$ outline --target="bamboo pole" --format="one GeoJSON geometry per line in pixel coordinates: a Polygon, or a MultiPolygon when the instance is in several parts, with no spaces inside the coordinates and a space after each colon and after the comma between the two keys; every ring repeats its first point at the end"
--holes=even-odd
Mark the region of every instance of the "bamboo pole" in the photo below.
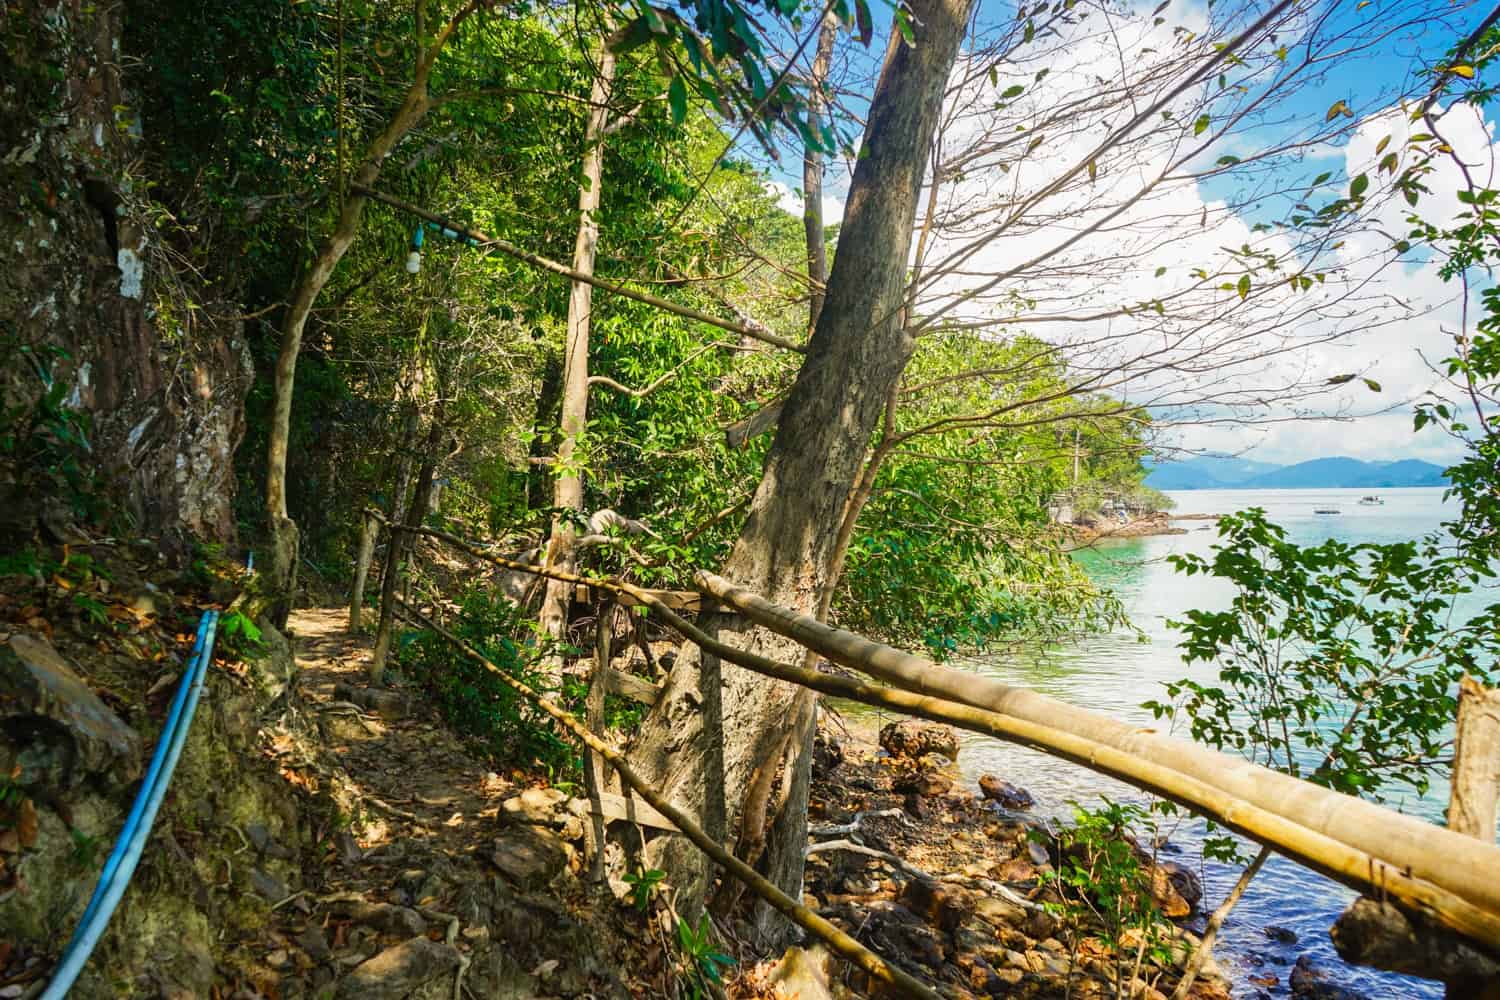
{"type": "Polygon", "coordinates": [[[530,265],[641,303],[646,305],[797,353],[805,353],[806,347],[775,334],[758,323],[726,319],[578,271],[563,264],[535,254],[505,240],[469,229],[454,221],[359,183],[352,183],[350,190],[433,223],[474,242],[476,246],[492,248],[530,265]]]}
{"type": "Polygon", "coordinates": [[[694,580],[703,592],[739,611],[757,625],[794,640],[829,659],[909,691],[941,697],[1046,728],[1045,747],[1067,736],[1078,737],[1196,780],[1217,791],[1289,820],[1302,828],[1364,854],[1467,902],[1478,912],[1500,916],[1500,848],[1344,794],[1142,727],[1133,727],[1107,717],[982,675],[952,669],[775,605],[719,577],[699,571],[694,580]]]}
{"type": "Polygon", "coordinates": [[[538,706],[589,748],[603,757],[646,802],[669,819],[700,849],[731,875],[805,930],[821,939],[836,953],[877,979],[922,1000],[941,1000],[939,994],[907,973],[889,964],[845,932],[788,896],[744,862],[735,857],[706,835],[687,813],[660,794],[635,772],[623,755],[593,733],[572,714],[544,699],[533,689],[510,676],[461,639],[409,607],[407,612],[416,620],[445,638],[472,659],[493,673],[505,684],[538,706]]]}
{"type": "MultiPolygon", "coordinates": [[[[1490,948],[1500,952],[1500,912],[1469,901],[1464,894],[1414,875],[1406,866],[1357,848],[1219,787],[1212,779],[1202,780],[1124,749],[1043,723],[907,690],[878,687],[860,681],[774,661],[722,643],[702,632],[644,589],[620,582],[566,574],[496,556],[461,538],[438,529],[421,527],[410,530],[443,540],[472,555],[500,567],[588,584],[629,596],[652,608],[667,624],[704,649],[747,669],[829,694],[952,725],[1038,749],[1124,781],[1174,801],[1357,890],[1389,898],[1490,948]]],[[[1373,806],[1381,822],[1401,815],[1373,806]]],[[[1239,763],[1229,756],[1209,753],[1227,767],[1239,763]]],[[[1349,798],[1312,785],[1318,791],[1344,801],[1349,798]]],[[[1420,824],[1433,834],[1446,833],[1441,828],[1420,824]]],[[[857,636],[870,647],[879,645],[857,636]]]]}

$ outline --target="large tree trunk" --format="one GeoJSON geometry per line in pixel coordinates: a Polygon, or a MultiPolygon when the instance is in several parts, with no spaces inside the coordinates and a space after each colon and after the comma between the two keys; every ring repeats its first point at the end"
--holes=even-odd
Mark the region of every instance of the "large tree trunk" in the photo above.
{"type": "MultiPolygon", "coordinates": [[[[578,439],[587,426],[589,340],[591,323],[592,284],[575,280],[571,287],[567,320],[560,429],[553,506],[560,511],[583,512],[583,477],[574,462],[578,439]]],[[[585,275],[593,275],[598,237],[597,213],[600,203],[605,129],[608,123],[607,104],[614,76],[615,56],[606,44],[601,46],[599,70],[591,88],[591,105],[585,131],[582,179],[579,190],[579,221],[572,268],[585,275]]],[[[564,637],[573,588],[559,581],[548,580],[539,621],[546,636],[558,641],[564,637]]],[[[576,570],[575,525],[565,516],[554,515],[545,564],[570,573],[576,570]]]]}
{"type": "MultiPolygon", "coordinates": [[[[916,0],[911,6],[916,45],[904,45],[894,33],[870,112],[863,153],[856,166],[826,300],[800,373],[785,405],[746,524],[723,573],[741,585],[805,612],[816,609],[831,570],[838,529],[882,409],[914,348],[900,317],[915,211],[945,84],[963,35],[972,0],[916,0]]],[[[675,799],[699,813],[709,834],[723,839],[728,829],[714,829],[716,816],[733,826],[756,768],[784,746],[797,715],[791,710],[798,690],[732,666],[722,670],[714,659],[685,654],[675,665],[663,696],[644,725],[634,753],[642,769],[675,799]]],[[[767,876],[795,897],[799,895],[806,830],[806,768],[799,762],[782,778],[787,794],[767,850],[775,861],[767,876]]],[[[702,899],[710,874],[705,863],[675,837],[658,849],[659,866],[666,865],[682,907],[702,899]]],[[[785,641],[756,629],[731,638],[738,644],[781,658],[798,656],[785,641]]],[[[709,615],[708,630],[724,633],[737,628],[732,618],[709,615]]]]}

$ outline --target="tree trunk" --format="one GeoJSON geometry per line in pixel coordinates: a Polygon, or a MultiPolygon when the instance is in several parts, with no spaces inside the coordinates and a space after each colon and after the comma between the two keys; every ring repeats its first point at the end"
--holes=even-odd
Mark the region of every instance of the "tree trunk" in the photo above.
{"type": "MultiPolygon", "coordinates": [[[[369,679],[372,687],[384,684],[384,671],[389,652],[395,600],[396,581],[402,560],[413,548],[414,533],[392,530],[382,580],[380,614],[375,644],[369,669],[369,679]]],[[[421,527],[430,503],[436,467],[443,453],[442,445],[445,432],[443,406],[439,401],[428,433],[414,495],[408,507],[404,525],[409,528],[421,527]]]]}
{"type": "MultiPolygon", "coordinates": [[[[825,228],[822,204],[822,189],[824,173],[823,154],[812,146],[805,146],[803,163],[804,225],[807,253],[807,271],[810,282],[809,331],[815,329],[823,306],[828,275],[825,228]]],[[[821,113],[824,102],[822,90],[827,78],[839,25],[837,17],[830,6],[822,20],[809,85],[808,122],[815,135],[820,133],[821,113]]]]}
{"type": "Polygon", "coordinates": [[[360,629],[365,587],[380,522],[371,514],[363,513],[361,533],[350,600],[349,631],[356,634],[360,629]]]}
{"type": "MultiPolygon", "coordinates": [[[[574,464],[578,438],[587,426],[589,340],[591,321],[592,285],[582,281],[572,282],[567,319],[560,428],[561,438],[557,452],[553,507],[561,511],[583,512],[583,482],[580,470],[574,464]]],[[[576,271],[592,277],[598,239],[597,213],[600,203],[605,129],[608,123],[607,105],[615,69],[615,56],[606,44],[600,47],[599,71],[592,84],[590,109],[584,137],[582,179],[579,190],[579,222],[572,265],[576,271]]],[[[560,641],[565,635],[572,588],[555,580],[548,580],[539,622],[546,637],[560,641]]],[[[565,516],[555,514],[545,564],[570,573],[576,570],[575,525],[565,516]]]]}
{"type": "MultiPolygon", "coordinates": [[[[880,414],[914,347],[899,321],[915,211],[944,90],[968,17],[971,0],[917,0],[910,6],[916,45],[905,45],[895,32],[871,106],[863,152],[857,163],[826,300],[796,382],[786,402],[747,521],[725,567],[725,575],[748,588],[805,611],[816,609],[831,566],[837,531],[880,414]]],[[[738,819],[743,797],[758,766],[785,745],[797,688],[729,665],[720,680],[716,661],[690,654],[680,657],[654,710],[644,724],[634,752],[643,771],[675,800],[705,817],[723,807],[731,825],[738,819]],[[712,710],[713,695],[722,698],[722,718],[712,710]],[[714,765],[718,741],[722,740],[722,766],[714,765]]],[[[806,787],[796,766],[774,834],[796,849],[770,849],[782,861],[767,877],[794,896],[800,888],[806,829],[806,787]]],[[[658,867],[668,866],[680,907],[696,907],[704,897],[710,874],[704,861],[674,837],[660,842],[658,867]]],[[[747,631],[730,616],[708,615],[708,631],[770,656],[800,658],[793,646],[761,630],[747,631]]],[[[762,920],[761,932],[771,934],[781,928],[762,920]]]]}
{"type": "MultiPolygon", "coordinates": [[[[270,554],[264,578],[272,598],[269,614],[277,627],[284,627],[295,592],[298,557],[298,530],[287,509],[286,481],[291,409],[294,392],[296,367],[306,321],[326,284],[357,236],[368,198],[353,192],[345,199],[333,231],[308,269],[302,275],[283,320],[282,338],[274,374],[274,403],[268,441],[265,497],[270,554]]],[[[355,183],[370,185],[378,178],[383,161],[398,142],[424,117],[429,107],[427,84],[432,59],[426,58],[419,64],[412,88],[384,131],[373,141],[354,176],[355,183]]]]}

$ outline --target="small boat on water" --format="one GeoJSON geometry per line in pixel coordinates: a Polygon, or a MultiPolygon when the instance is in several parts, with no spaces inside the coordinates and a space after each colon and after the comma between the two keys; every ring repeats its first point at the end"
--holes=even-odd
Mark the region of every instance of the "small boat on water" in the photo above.
{"type": "Polygon", "coordinates": [[[1315,508],[1313,513],[1320,515],[1337,515],[1342,512],[1337,508],[1315,508]]]}
{"type": "Polygon", "coordinates": [[[1368,495],[1360,498],[1358,504],[1366,506],[1383,506],[1385,502],[1382,498],[1376,495],[1368,495]]]}

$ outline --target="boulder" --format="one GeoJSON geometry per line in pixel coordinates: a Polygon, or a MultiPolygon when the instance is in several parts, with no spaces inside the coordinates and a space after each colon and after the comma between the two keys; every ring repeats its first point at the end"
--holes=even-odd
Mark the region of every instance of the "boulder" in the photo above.
{"type": "Polygon", "coordinates": [[[128,783],[141,773],[142,739],[97,697],[71,666],[47,641],[18,633],[0,646],[0,764],[21,769],[15,780],[24,787],[44,787],[53,791],[70,789],[89,776],[109,773],[128,783]],[[14,742],[13,752],[5,745],[14,742]]]}
{"type": "Polygon", "coordinates": [[[917,963],[930,969],[937,969],[945,961],[946,951],[941,937],[917,916],[904,907],[890,901],[877,901],[860,915],[856,937],[879,954],[898,957],[901,964],[917,963]]]}
{"type": "Polygon", "coordinates": [[[812,764],[814,777],[819,779],[827,777],[844,762],[846,755],[844,744],[831,734],[820,729],[815,735],[812,764]]]}
{"type": "Polygon", "coordinates": [[[517,825],[506,829],[505,834],[495,839],[489,858],[506,878],[520,890],[533,890],[543,888],[562,872],[567,860],[563,841],[551,830],[536,825],[517,825]]]}
{"type": "Polygon", "coordinates": [[[1007,809],[1017,810],[1030,808],[1034,803],[1033,797],[1024,789],[1002,780],[991,774],[985,774],[978,780],[983,798],[997,803],[1007,809]]]}
{"type": "Polygon", "coordinates": [[[1157,867],[1164,872],[1176,891],[1189,906],[1196,909],[1203,897],[1203,887],[1199,873],[1195,868],[1175,862],[1158,862],[1157,867]]]}
{"type": "Polygon", "coordinates": [[[337,985],[336,997],[351,1000],[400,1000],[434,979],[456,970],[460,961],[459,953],[452,947],[421,937],[416,937],[382,951],[358,966],[337,985]]]}
{"type": "Polygon", "coordinates": [[[1150,878],[1150,890],[1152,898],[1164,916],[1174,920],[1185,918],[1193,912],[1193,908],[1178,891],[1174,882],[1163,865],[1151,865],[1146,867],[1145,874],[1150,878]]]}
{"type": "Polygon", "coordinates": [[[928,753],[937,754],[956,761],[959,750],[957,733],[950,727],[936,723],[912,719],[906,719],[887,724],[879,732],[879,744],[891,757],[918,760],[928,753]]]}
{"type": "Polygon", "coordinates": [[[972,895],[962,888],[928,879],[916,878],[906,883],[902,890],[898,901],[909,910],[940,930],[951,933],[974,913],[976,904],[972,895]]]}
{"type": "Polygon", "coordinates": [[[1311,956],[1304,954],[1298,958],[1289,978],[1292,996],[1301,1000],[1366,1000],[1364,994],[1337,985],[1329,981],[1329,974],[1314,963],[1311,956]]]}
{"type": "Polygon", "coordinates": [[[894,779],[892,787],[895,792],[904,794],[909,793],[924,797],[935,797],[947,794],[953,787],[952,777],[938,770],[916,770],[899,775],[894,779]]]}

